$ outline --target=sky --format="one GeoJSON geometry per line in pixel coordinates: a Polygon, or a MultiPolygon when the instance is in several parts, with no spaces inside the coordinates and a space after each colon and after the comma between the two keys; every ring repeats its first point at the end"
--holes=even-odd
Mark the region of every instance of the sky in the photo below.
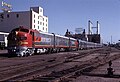
{"type": "MultiPolygon", "coordinates": [[[[120,0],[3,0],[4,1],[7,3],[11,4],[13,9],[12,11],[28,11],[30,8],[31,7],[41,6],[44,10],[44,15],[47,16],[48,16],[48,25],[49,31],[50,33],[54,33],[62,35],[64,35],[67,29],[70,31],[75,32],[75,28],[82,28],[86,30],[86,33],[88,33],[88,20],[92,20],[90,21],[92,22],[94,27],[96,27],[96,22],[99,21],[100,25],[100,32],[102,40],[104,43],[111,42],[111,38],[112,38],[112,42],[118,42],[119,39],[120,41],[120,0]]],[[[1,2],[2,0],[1,0],[0,1],[1,2]]],[[[0,11],[1,13],[1,9],[0,11]]]]}

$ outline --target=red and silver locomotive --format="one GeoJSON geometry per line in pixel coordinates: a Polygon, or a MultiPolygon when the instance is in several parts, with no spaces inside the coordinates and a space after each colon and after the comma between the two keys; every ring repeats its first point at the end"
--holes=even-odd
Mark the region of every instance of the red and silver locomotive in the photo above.
{"type": "Polygon", "coordinates": [[[35,53],[41,53],[41,50],[44,50],[44,52],[57,52],[62,50],[66,51],[71,50],[77,50],[79,48],[79,44],[78,40],[77,40],[73,38],[65,37],[66,36],[57,35],[53,33],[52,34],[48,33],[38,32],[37,30],[29,29],[19,26],[21,27],[13,29],[9,35],[8,36],[8,53],[12,54],[16,54],[18,56],[26,56],[31,55],[35,53]]]}

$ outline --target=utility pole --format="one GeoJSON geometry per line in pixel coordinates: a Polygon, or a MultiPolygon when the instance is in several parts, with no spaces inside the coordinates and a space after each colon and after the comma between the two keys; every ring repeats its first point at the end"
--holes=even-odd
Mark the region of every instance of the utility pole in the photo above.
{"type": "Polygon", "coordinates": [[[111,36],[111,45],[112,43],[112,34],[111,36]]]}

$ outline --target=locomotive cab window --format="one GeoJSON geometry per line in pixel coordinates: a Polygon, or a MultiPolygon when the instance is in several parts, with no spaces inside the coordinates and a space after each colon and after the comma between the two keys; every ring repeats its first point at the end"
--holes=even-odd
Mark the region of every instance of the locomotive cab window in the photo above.
{"type": "Polygon", "coordinates": [[[32,39],[34,42],[34,32],[30,31],[30,34],[32,35],[32,39]]]}
{"type": "Polygon", "coordinates": [[[13,29],[12,32],[19,31],[19,28],[15,28],[17,29],[13,29]]]}
{"type": "Polygon", "coordinates": [[[30,31],[27,29],[20,29],[20,31],[28,33],[30,31]]]}
{"type": "Polygon", "coordinates": [[[30,32],[31,36],[33,33],[31,30],[30,32]]]}

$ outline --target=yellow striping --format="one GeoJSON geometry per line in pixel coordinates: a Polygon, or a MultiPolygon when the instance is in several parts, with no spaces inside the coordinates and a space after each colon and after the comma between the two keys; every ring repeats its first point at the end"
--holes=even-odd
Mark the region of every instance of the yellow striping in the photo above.
{"type": "Polygon", "coordinates": [[[28,42],[20,42],[21,46],[23,44],[28,44],[28,42]]]}
{"type": "Polygon", "coordinates": [[[41,42],[39,41],[34,41],[37,42],[41,42]]]}
{"type": "MultiPolygon", "coordinates": [[[[53,47],[53,45],[33,45],[36,46],[48,46],[51,47],[49,46],[53,47]]],[[[59,45],[61,46],[55,46],[58,47],[70,47],[68,46],[63,46],[59,45]]],[[[76,48],[76,46],[69,46],[72,48],[76,48]]]]}
{"type": "Polygon", "coordinates": [[[37,46],[51,46],[52,47],[54,45],[34,45],[37,46]]]}

